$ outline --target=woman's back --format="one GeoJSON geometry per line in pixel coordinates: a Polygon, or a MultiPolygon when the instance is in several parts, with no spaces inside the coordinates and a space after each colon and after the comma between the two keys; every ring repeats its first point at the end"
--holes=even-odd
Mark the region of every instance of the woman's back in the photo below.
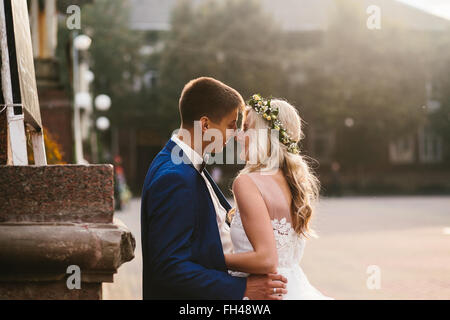
{"type": "Polygon", "coordinates": [[[262,172],[253,172],[248,174],[259,190],[263,198],[269,213],[271,220],[279,219],[280,220],[284,218],[290,223],[291,221],[291,204],[292,200],[291,191],[280,169],[276,173],[262,172]]]}
{"type": "MultiPolygon", "coordinates": [[[[305,241],[292,227],[291,210],[290,206],[292,199],[288,185],[280,170],[277,173],[257,172],[247,174],[251,179],[261,194],[266,206],[271,220],[277,247],[279,267],[286,267],[300,262],[303,252],[305,241]]],[[[239,212],[239,208],[237,208],[236,215],[233,220],[231,228],[231,235],[233,242],[235,253],[245,252],[253,250],[252,246],[245,234],[245,232],[239,212]]],[[[257,221],[252,222],[257,224],[257,221]]]]}
{"type": "MultiPolygon", "coordinates": [[[[291,222],[291,206],[292,198],[289,187],[282,173],[279,171],[274,174],[255,172],[247,174],[251,179],[261,194],[267,208],[272,224],[278,257],[278,273],[284,275],[288,280],[287,289],[288,293],[282,298],[287,300],[320,299],[330,299],[321,293],[309,283],[308,279],[299,265],[304,251],[305,243],[305,239],[293,229],[291,222]]],[[[231,225],[231,236],[234,248],[234,253],[240,253],[253,251],[253,247],[246,234],[239,212],[239,208],[236,208],[236,214],[231,225]]],[[[230,272],[235,276],[247,276],[248,274],[240,272],[230,272]]],[[[250,221],[246,223],[258,223],[258,221],[250,221]]]]}

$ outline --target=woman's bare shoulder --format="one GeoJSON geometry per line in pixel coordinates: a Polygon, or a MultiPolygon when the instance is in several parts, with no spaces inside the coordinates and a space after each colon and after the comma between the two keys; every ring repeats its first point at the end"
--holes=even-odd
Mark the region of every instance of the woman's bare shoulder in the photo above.
{"type": "Polygon", "coordinates": [[[233,182],[232,188],[234,193],[248,188],[256,187],[254,182],[249,173],[244,173],[246,174],[241,174],[238,176],[236,178],[233,182]]]}

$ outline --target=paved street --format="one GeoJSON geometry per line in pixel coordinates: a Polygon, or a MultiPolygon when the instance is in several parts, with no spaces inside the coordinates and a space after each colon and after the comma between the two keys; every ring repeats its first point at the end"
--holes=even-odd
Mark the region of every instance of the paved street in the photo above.
{"type": "MultiPolygon", "coordinates": [[[[320,238],[310,240],[301,264],[311,283],[324,293],[337,299],[450,299],[450,197],[354,197],[356,198],[322,199],[314,224],[320,238]],[[369,276],[366,269],[370,266],[377,266],[380,271],[380,289],[369,290],[366,283],[369,276]]],[[[104,284],[104,299],[141,299],[141,270],[139,213],[140,209],[139,200],[133,200],[127,210],[116,214],[132,231],[137,240],[136,257],[133,261],[122,266],[115,278],[115,284],[104,284]]]]}
{"type": "Polygon", "coordinates": [[[142,280],[142,259],[141,250],[140,227],[140,199],[133,199],[125,210],[115,213],[115,218],[122,220],[132,232],[135,237],[136,241],[135,258],[131,261],[121,266],[118,273],[114,277],[114,284],[103,284],[103,299],[108,300],[142,300],[142,280]]]}

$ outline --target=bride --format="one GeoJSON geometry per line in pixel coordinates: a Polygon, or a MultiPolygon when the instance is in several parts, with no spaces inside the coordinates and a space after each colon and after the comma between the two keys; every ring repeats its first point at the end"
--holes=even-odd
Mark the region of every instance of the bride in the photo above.
{"type": "Polygon", "coordinates": [[[225,255],[225,261],[230,273],[236,276],[246,277],[250,274],[265,274],[277,272],[288,279],[287,292],[282,298],[286,300],[304,300],[329,299],[312,286],[299,265],[305,246],[305,239],[314,233],[310,229],[310,220],[314,210],[313,205],[319,194],[319,182],[310,170],[299,151],[298,144],[302,136],[300,117],[294,107],[282,100],[267,100],[255,94],[250,101],[246,111],[243,127],[237,138],[242,147],[241,157],[248,163],[233,183],[233,188],[237,209],[231,224],[231,236],[235,253],[225,255]]]}

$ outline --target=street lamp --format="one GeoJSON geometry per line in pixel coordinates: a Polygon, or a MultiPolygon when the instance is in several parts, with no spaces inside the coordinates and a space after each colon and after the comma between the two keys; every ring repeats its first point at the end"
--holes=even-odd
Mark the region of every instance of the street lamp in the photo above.
{"type": "Polygon", "coordinates": [[[355,123],[355,120],[353,118],[349,117],[350,118],[346,118],[345,121],[345,126],[349,128],[350,128],[354,127],[355,123]]]}
{"type": "Polygon", "coordinates": [[[89,36],[85,35],[81,34],[83,35],[77,35],[74,39],[74,46],[76,50],[81,51],[85,51],[89,49],[92,43],[92,39],[89,36]]]}
{"type": "Polygon", "coordinates": [[[77,108],[81,109],[90,110],[92,107],[92,99],[91,95],[87,92],[77,92],[75,96],[75,104],[77,108]]]}
{"type": "Polygon", "coordinates": [[[85,73],[84,77],[87,83],[89,83],[89,84],[93,82],[95,78],[95,77],[94,73],[90,70],[87,70],[85,73]]]}
{"type": "Polygon", "coordinates": [[[109,129],[110,125],[110,122],[108,118],[103,116],[104,117],[99,117],[96,122],[96,124],[97,128],[101,131],[105,131],[109,129]]]}
{"type": "Polygon", "coordinates": [[[111,98],[108,96],[103,94],[96,97],[95,102],[96,109],[100,111],[107,111],[110,109],[111,105],[111,98]]]}
{"type": "MultiPolygon", "coordinates": [[[[82,141],[80,108],[90,109],[92,105],[91,99],[92,99],[88,92],[86,92],[84,84],[89,83],[89,73],[86,77],[86,72],[81,78],[80,73],[80,65],[79,52],[88,50],[92,43],[92,39],[86,35],[78,35],[76,31],[73,35],[73,46],[72,50],[73,68],[73,85],[75,101],[74,102],[74,125],[75,155],[77,164],[85,164],[88,162],[84,159],[82,141]]],[[[91,71],[91,76],[93,76],[91,71]]]]}
{"type": "MultiPolygon", "coordinates": [[[[96,128],[101,131],[105,131],[109,129],[110,125],[109,119],[105,117],[101,117],[96,120],[95,127],[92,133],[92,139],[91,143],[96,162],[98,159],[98,144],[96,128]]],[[[112,105],[111,99],[108,95],[102,94],[95,98],[94,103],[96,110],[103,112],[108,111],[112,105]]]]}

